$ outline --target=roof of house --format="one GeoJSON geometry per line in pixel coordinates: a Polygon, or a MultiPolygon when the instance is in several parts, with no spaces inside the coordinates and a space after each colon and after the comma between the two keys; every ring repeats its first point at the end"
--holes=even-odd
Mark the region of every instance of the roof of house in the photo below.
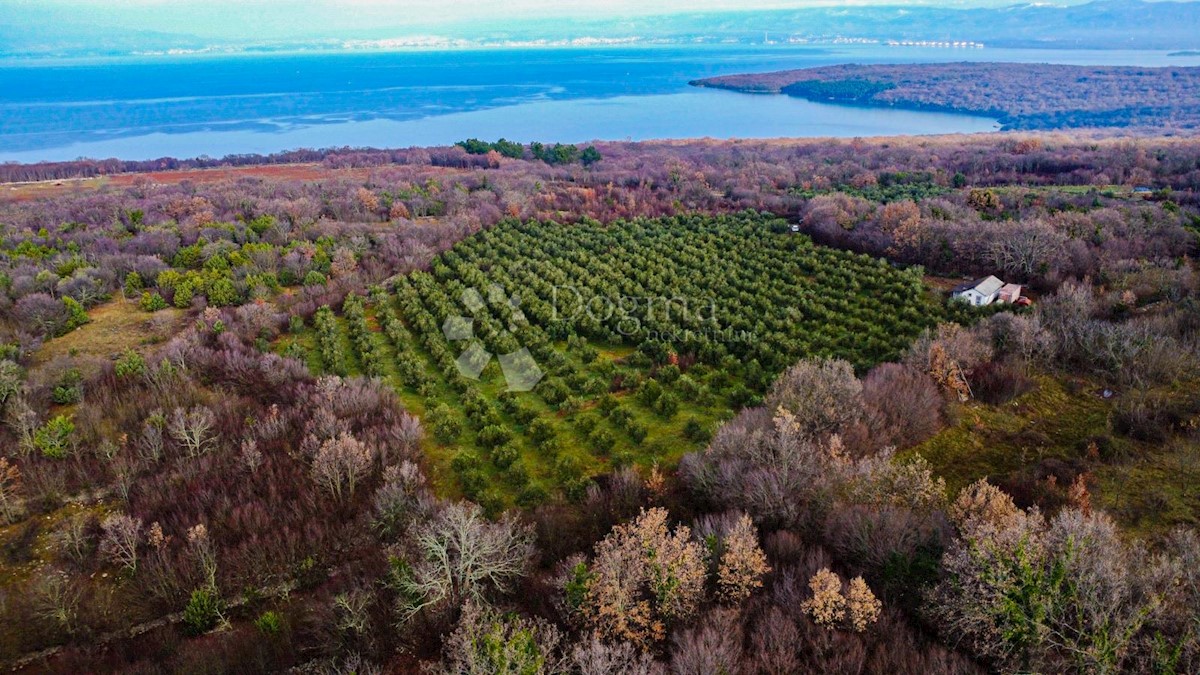
{"type": "Polygon", "coordinates": [[[1008,283],[1003,286],[999,291],[1003,294],[1019,294],[1022,290],[1022,286],[1018,284],[1012,283],[1008,283]]]}
{"type": "Polygon", "coordinates": [[[998,292],[1006,284],[1001,280],[994,276],[989,276],[970,283],[961,285],[955,288],[953,292],[957,294],[969,291],[974,290],[984,296],[990,296],[998,292]]]}

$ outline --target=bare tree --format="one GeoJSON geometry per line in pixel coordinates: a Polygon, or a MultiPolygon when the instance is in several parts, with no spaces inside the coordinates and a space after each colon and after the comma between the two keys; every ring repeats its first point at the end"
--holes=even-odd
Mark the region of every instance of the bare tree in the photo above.
{"type": "Polygon", "coordinates": [[[78,616],[83,587],[71,579],[66,573],[59,570],[52,570],[38,581],[34,588],[36,608],[39,615],[58,629],[68,634],[72,634],[78,629],[78,616]]]}
{"type": "Polygon", "coordinates": [[[136,573],[138,565],[138,548],[141,541],[142,522],[124,514],[110,514],[101,524],[103,535],[100,545],[100,553],[111,563],[131,573],[136,573]]]}
{"type": "Polygon", "coordinates": [[[212,410],[204,406],[195,406],[189,409],[176,408],[173,412],[168,425],[168,431],[175,440],[181,444],[189,457],[196,457],[204,454],[211,450],[216,443],[216,417],[212,410]]]}
{"type": "Polygon", "coordinates": [[[321,444],[313,460],[312,471],[314,479],[338,500],[352,498],[357,485],[365,475],[369,473],[373,464],[374,454],[371,448],[348,433],[342,433],[338,437],[327,440],[321,444]]]}
{"type": "Polygon", "coordinates": [[[479,506],[468,503],[452,503],[414,531],[412,542],[414,551],[409,561],[409,571],[392,580],[404,599],[399,608],[402,620],[406,621],[424,610],[439,611],[458,608],[468,601],[485,603],[495,595],[507,593],[516,580],[525,575],[534,552],[532,529],[519,523],[507,513],[496,522],[488,521],[479,506]]]}
{"type": "Polygon", "coordinates": [[[650,654],[628,642],[604,642],[597,635],[593,635],[574,647],[571,657],[575,670],[581,675],[606,675],[617,673],[628,675],[663,675],[665,668],[653,659],[650,654]]]}
{"type": "Polygon", "coordinates": [[[15,521],[22,511],[22,503],[20,498],[21,474],[17,466],[6,458],[0,457],[0,520],[6,523],[15,521]]]}
{"type": "Polygon", "coordinates": [[[814,438],[837,432],[860,416],[862,404],[860,398],[862,387],[849,363],[839,360],[803,360],[782,374],[773,386],[765,402],[771,413],[781,407],[792,413],[801,431],[814,438]]]}
{"type": "Polygon", "coordinates": [[[993,245],[991,251],[992,258],[996,265],[1007,273],[1028,281],[1056,266],[1067,238],[1049,224],[1042,221],[1022,223],[1006,230],[1003,235],[993,245]]]}
{"type": "Polygon", "coordinates": [[[166,422],[161,410],[155,409],[143,422],[142,432],[138,441],[138,446],[141,456],[155,463],[163,457],[164,445],[163,429],[166,422]]]}
{"type": "Polygon", "coordinates": [[[777,606],[772,605],[754,627],[750,652],[754,660],[750,671],[767,675],[788,675],[802,671],[798,648],[801,643],[801,635],[795,623],[777,606]]]}
{"type": "Polygon", "coordinates": [[[674,635],[671,662],[671,672],[677,675],[706,675],[714,673],[737,673],[742,671],[743,649],[743,631],[740,618],[735,610],[717,610],[707,616],[696,626],[674,635]]]}

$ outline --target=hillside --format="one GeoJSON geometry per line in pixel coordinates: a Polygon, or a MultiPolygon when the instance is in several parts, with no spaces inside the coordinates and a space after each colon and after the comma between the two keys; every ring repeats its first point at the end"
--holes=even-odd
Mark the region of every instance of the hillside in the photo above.
{"type": "Polygon", "coordinates": [[[1200,139],[1017,134],[889,139],[598,143],[587,164],[511,142],[397,150],[340,150],[218,160],[132,164],[82,162],[6,169],[14,176],[93,176],[4,186],[0,206],[0,667],[23,672],[326,672],[771,673],[1200,672],[1200,498],[1200,366],[1200,139]],[[965,278],[992,274],[1022,285],[1033,306],[970,307],[947,296],[965,278]]]}
{"type": "Polygon", "coordinates": [[[949,64],[845,65],[757,74],[733,75],[693,81],[691,85],[754,93],[786,94],[811,100],[865,105],[953,111],[997,117],[1007,130],[1036,130],[1107,127],[1191,131],[1200,126],[1200,68],[1107,67],[1006,63],[953,63],[949,64]]]}

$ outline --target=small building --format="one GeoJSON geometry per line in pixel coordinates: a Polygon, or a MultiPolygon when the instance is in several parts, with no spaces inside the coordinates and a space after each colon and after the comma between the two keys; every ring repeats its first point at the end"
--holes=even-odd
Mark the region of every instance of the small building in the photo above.
{"type": "Polygon", "coordinates": [[[1016,304],[1022,299],[1022,286],[1017,284],[1010,283],[1003,286],[1000,290],[997,297],[997,302],[1005,304],[1016,304]]]}
{"type": "Polygon", "coordinates": [[[973,306],[979,307],[990,305],[998,299],[1001,291],[1005,286],[1005,282],[994,276],[990,276],[956,287],[952,292],[952,297],[964,301],[973,306]]]}

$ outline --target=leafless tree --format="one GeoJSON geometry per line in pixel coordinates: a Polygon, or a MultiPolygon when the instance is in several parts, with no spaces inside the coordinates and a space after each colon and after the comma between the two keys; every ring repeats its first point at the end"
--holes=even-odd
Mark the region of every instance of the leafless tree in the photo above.
{"type": "Polygon", "coordinates": [[[211,450],[216,444],[216,417],[212,410],[205,406],[196,406],[189,409],[175,408],[168,424],[168,431],[175,440],[181,444],[189,457],[196,457],[204,454],[211,450]]]}
{"type": "Polygon", "coordinates": [[[468,503],[451,503],[414,531],[412,541],[413,553],[409,561],[410,572],[395,581],[404,598],[411,598],[399,607],[402,620],[407,620],[423,610],[436,611],[461,608],[467,600],[485,604],[494,596],[508,592],[516,580],[525,575],[534,552],[532,529],[507,514],[495,522],[489,522],[479,507],[468,503]]]}
{"type": "Polygon", "coordinates": [[[743,630],[739,615],[735,610],[716,610],[701,620],[697,626],[683,630],[674,636],[670,668],[675,675],[707,675],[715,673],[741,673],[743,657],[743,630]]]}
{"type": "Polygon", "coordinates": [[[352,498],[358,483],[369,473],[373,465],[374,454],[369,446],[348,433],[343,433],[337,437],[327,440],[321,444],[313,460],[312,473],[315,480],[337,500],[352,498]]]}
{"type": "Polygon", "coordinates": [[[1042,221],[1025,222],[1008,229],[1004,233],[992,246],[991,253],[996,266],[1005,272],[1026,281],[1031,280],[1055,267],[1066,240],[1065,236],[1050,225],[1042,221]]]}
{"type": "Polygon", "coordinates": [[[604,642],[597,636],[593,635],[586,638],[572,650],[571,657],[575,670],[581,675],[607,675],[618,673],[629,675],[663,675],[666,669],[648,653],[629,642],[604,642]]]}
{"type": "Polygon", "coordinates": [[[22,504],[20,496],[21,474],[17,466],[6,458],[0,456],[0,520],[6,523],[15,521],[22,511],[22,504]]]}
{"type": "Polygon", "coordinates": [[[111,514],[102,521],[103,536],[100,545],[100,553],[111,563],[131,573],[136,573],[138,566],[138,549],[141,542],[141,533],[143,525],[141,521],[124,514],[111,514]]]}
{"type": "Polygon", "coordinates": [[[75,633],[78,627],[79,610],[82,594],[82,586],[61,570],[52,570],[35,583],[34,590],[37,612],[41,617],[69,635],[75,633]]]}
{"type": "Polygon", "coordinates": [[[781,407],[795,415],[795,421],[802,433],[814,438],[837,432],[861,415],[861,384],[854,374],[852,366],[848,362],[837,360],[803,360],[783,373],[774,384],[765,402],[771,413],[781,407]]]}
{"type": "Polygon", "coordinates": [[[863,396],[866,423],[875,441],[881,445],[892,445],[900,448],[909,447],[924,440],[940,429],[942,422],[941,409],[944,403],[936,384],[928,374],[903,365],[890,363],[878,366],[867,375],[863,382],[863,396]]]}

